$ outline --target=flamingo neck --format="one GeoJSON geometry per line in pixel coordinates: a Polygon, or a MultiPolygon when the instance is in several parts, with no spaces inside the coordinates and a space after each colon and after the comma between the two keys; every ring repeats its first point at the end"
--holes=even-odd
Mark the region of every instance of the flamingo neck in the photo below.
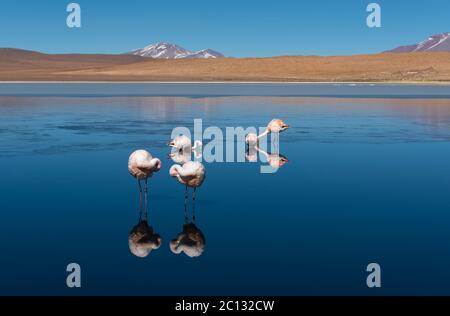
{"type": "Polygon", "coordinates": [[[269,160],[269,155],[268,153],[257,146],[255,148],[256,150],[264,155],[267,161],[269,160]]]}
{"type": "Polygon", "coordinates": [[[257,136],[258,139],[263,137],[267,135],[269,133],[269,129],[267,128],[263,133],[257,136]]]}
{"type": "Polygon", "coordinates": [[[161,166],[161,162],[158,158],[154,158],[149,161],[148,161],[146,165],[147,165],[146,167],[150,169],[159,170],[161,166]]]}
{"type": "Polygon", "coordinates": [[[186,174],[186,173],[182,166],[175,164],[170,169],[170,174],[173,174],[175,176],[185,176],[186,174]]]}

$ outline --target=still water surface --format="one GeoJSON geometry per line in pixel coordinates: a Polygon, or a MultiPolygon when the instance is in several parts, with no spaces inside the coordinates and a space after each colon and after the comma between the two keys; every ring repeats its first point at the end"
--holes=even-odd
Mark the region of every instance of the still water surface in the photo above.
{"type": "Polygon", "coordinates": [[[349,86],[342,96],[326,96],[327,86],[322,86],[323,96],[268,95],[267,88],[254,88],[246,94],[227,95],[229,90],[215,86],[213,94],[189,96],[186,88],[181,95],[110,95],[50,93],[27,95],[0,84],[0,251],[0,294],[118,294],[187,295],[245,294],[264,295],[287,294],[450,294],[450,121],[449,87],[440,87],[435,94],[415,88],[419,98],[391,94],[371,93],[349,97],[349,86]],[[260,174],[260,163],[205,163],[208,178],[197,192],[196,225],[207,241],[202,255],[195,258],[170,252],[169,243],[182,231],[184,222],[184,187],[167,173],[173,162],[167,158],[169,149],[166,145],[174,126],[192,127],[194,118],[202,118],[204,127],[265,126],[274,116],[284,119],[291,127],[281,134],[280,152],[290,161],[273,174],[260,174]],[[132,256],[128,246],[128,234],[138,222],[139,197],[135,180],[127,172],[127,160],[130,152],[143,147],[162,160],[163,166],[149,181],[149,223],[162,238],[162,245],[143,259],[132,256]],[[82,288],[73,290],[65,287],[66,264],[76,262],[82,266],[82,288]],[[375,261],[382,266],[382,289],[373,290],[366,288],[366,265],[375,261]]]}

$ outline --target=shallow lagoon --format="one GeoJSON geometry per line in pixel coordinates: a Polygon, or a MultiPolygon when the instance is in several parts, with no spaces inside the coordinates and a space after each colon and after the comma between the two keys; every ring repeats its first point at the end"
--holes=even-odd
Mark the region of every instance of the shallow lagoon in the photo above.
{"type": "Polygon", "coordinates": [[[129,85],[78,86],[68,85],[13,86],[2,84],[0,88],[0,182],[1,294],[138,294],[181,295],[249,294],[260,295],[291,294],[449,294],[450,272],[450,87],[298,85],[258,85],[244,86],[210,85],[173,86],[143,85],[138,92],[129,85]],[[291,128],[280,135],[280,152],[290,160],[274,174],[260,174],[260,163],[205,163],[208,178],[197,193],[196,223],[206,238],[205,252],[197,258],[172,254],[168,243],[180,233],[184,222],[183,187],[167,174],[172,162],[166,158],[171,130],[177,126],[192,127],[194,118],[203,118],[203,126],[264,126],[273,117],[284,118],[291,128]],[[142,146],[163,160],[163,169],[150,180],[150,223],[162,237],[162,246],[144,259],[133,256],[128,249],[128,234],[138,219],[138,195],[136,183],[127,172],[128,154],[142,146]],[[377,261],[382,267],[382,289],[372,290],[365,287],[366,265],[377,261]],[[82,266],[82,289],[69,289],[65,287],[66,264],[76,262],[82,266]]]}

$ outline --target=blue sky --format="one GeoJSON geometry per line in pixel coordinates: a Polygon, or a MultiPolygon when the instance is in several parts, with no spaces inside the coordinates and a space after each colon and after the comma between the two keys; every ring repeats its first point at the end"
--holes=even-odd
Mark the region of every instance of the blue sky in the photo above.
{"type": "Polygon", "coordinates": [[[192,50],[207,48],[215,49],[229,56],[241,57],[248,56],[299,55],[342,55],[378,52],[401,45],[415,43],[433,34],[450,31],[450,0],[411,1],[401,0],[366,1],[362,0],[198,0],[183,1],[175,0],[128,0],[124,1],[90,0],[71,1],[57,0],[2,0],[0,4],[0,47],[15,47],[53,53],[122,53],[158,41],[172,42],[192,50]],[[366,26],[366,6],[371,2],[378,2],[382,7],[382,28],[372,30],[366,26]],[[82,10],[82,28],[70,30],[66,25],[66,5],[71,2],[80,3],[82,10]]]}

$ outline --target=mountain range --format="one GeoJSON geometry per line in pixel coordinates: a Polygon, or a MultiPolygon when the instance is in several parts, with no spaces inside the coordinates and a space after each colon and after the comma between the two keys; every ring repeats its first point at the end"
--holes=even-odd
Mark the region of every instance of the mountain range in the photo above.
{"type": "MultiPolygon", "coordinates": [[[[156,42],[158,43],[151,44],[143,48],[134,50],[128,54],[144,57],[158,59],[198,59],[221,58],[226,57],[221,53],[211,49],[205,49],[197,51],[191,51],[172,43],[164,42],[156,42]]],[[[402,46],[386,51],[384,52],[391,53],[427,52],[450,52],[450,32],[435,34],[420,42],[420,43],[402,46]]]]}
{"type": "Polygon", "coordinates": [[[131,52],[119,54],[50,54],[11,48],[0,48],[0,81],[270,81],[323,82],[441,82],[450,83],[450,32],[431,36],[418,44],[399,47],[383,54],[336,56],[285,56],[258,58],[223,58],[221,53],[208,49],[192,52],[177,45],[164,42],[153,44],[131,52]]]}
{"type": "Polygon", "coordinates": [[[157,43],[151,44],[143,48],[134,50],[130,54],[145,57],[159,59],[172,59],[193,58],[202,59],[217,58],[221,58],[225,56],[218,52],[211,49],[205,49],[198,51],[190,51],[186,49],[175,44],[164,42],[159,42],[157,43]]]}
{"type": "Polygon", "coordinates": [[[417,44],[402,46],[393,49],[386,52],[395,53],[420,52],[450,52],[450,32],[447,33],[444,33],[433,35],[424,40],[417,44]]]}

